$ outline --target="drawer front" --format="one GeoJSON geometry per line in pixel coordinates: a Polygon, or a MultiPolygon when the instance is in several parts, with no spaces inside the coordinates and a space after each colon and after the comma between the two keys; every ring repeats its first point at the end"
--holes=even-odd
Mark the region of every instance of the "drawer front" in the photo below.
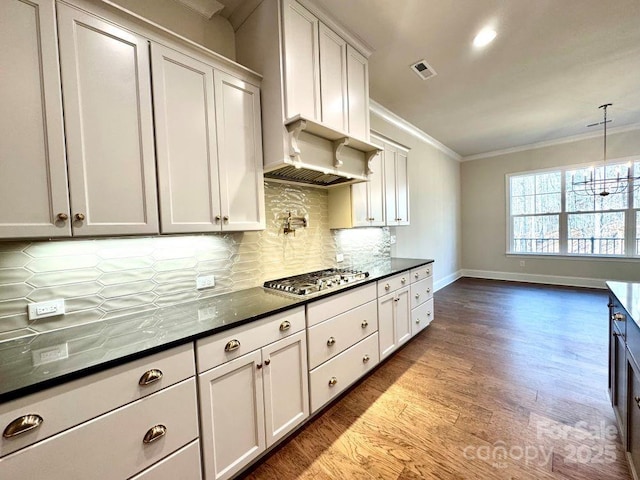
{"type": "Polygon", "coordinates": [[[375,333],[310,372],[310,381],[311,411],[315,412],[347,388],[354,382],[365,374],[379,362],[378,349],[378,334],[375,333]],[[363,360],[368,357],[368,361],[363,360]]]}
{"type": "Polygon", "coordinates": [[[423,266],[415,268],[411,271],[410,277],[412,283],[417,282],[424,279],[432,276],[433,272],[433,264],[428,264],[423,266]]]}
{"type": "Polygon", "coordinates": [[[234,359],[297,332],[302,331],[305,327],[304,307],[302,306],[260,320],[196,341],[196,347],[197,368],[200,373],[234,359]]]}
{"type": "Polygon", "coordinates": [[[307,305],[307,326],[312,326],[375,299],[376,297],[376,285],[372,283],[367,285],[327,298],[313,302],[307,305]]]}
{"type": "Polygon", "coordinates": [[[40,426],[10,438],[0,438],[0,456],[6,455],[126,404],[195,375],[193,344],[190,343],[162,352],[24,397],[0,405],[0,428],[4,431],[11,422],[24,416],[38,414],[43,420],[40,426]],[[141,386],[140,381],[152,382],[141,386]]]}
{"type": "Polygon", "coordinates": [[[378,297],[380,297],[410,284],[410,273],[411,272],[407,271],[378,281],[377,284],[377,293],[378,297]]]}
{"type": "Polygon", "coordinates": [[[192,480],[202,480],[200,464],[200,450],[199,441],[196,440],[135,476],[130,480],[165,480],[169,479],[192,480]]]}
{"type": "Polygon", "coordinates": [[[612,323],[623,336],[626,336],[627,320],[627,313],[620,304],[615,298],[611,296],[610,298],[609,307],[610,320],[612,323]]]}
{"type": "Polygon", "coordinates": [[[343,351],[378,330],[377,301],[372,301],[309,328],[308,333],[309,368],[312,369],[343,351]]]}
{"type": "Polygon", "coordinates": [[[430,324],[433,319],[434,315],[434,303],[433,299],[431,299],[416,308],[412,309],[411,313],[412,327],[412,336],[416,334],[430,324]]]}
{"type": "Polygon", "coordinates": [[[0,459],[0,468],[3,478],[45,478],[52,480],[88,479],[92,478],[111,479],[128,478],[155,463],[198,437],[198,425],[195,378],[191,378],[155,394],[118,409],[0,459]],[[155,426],[165,426],[166,434],[147,444],[142,441],[155,426]]]}
{"type": "Polygon", "coordinates": [[[411,308],[415,308],[433,297],[433,277],[429,277],[412,284],[410,293],[411,299],[411,308]]]}

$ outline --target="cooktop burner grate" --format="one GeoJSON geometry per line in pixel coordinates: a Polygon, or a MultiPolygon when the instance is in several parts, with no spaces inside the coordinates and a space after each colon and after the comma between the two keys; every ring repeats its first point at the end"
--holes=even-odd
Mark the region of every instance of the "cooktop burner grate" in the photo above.
{"type": "Polygon", "coordinates": [[[365,279],[369,276],[369,273],[360,270],[331,268],[322,270],[284,278],[268,281],[263,284],[265,288],[273,289],[297,295],[308,295],[319,291],[365,279]]]}

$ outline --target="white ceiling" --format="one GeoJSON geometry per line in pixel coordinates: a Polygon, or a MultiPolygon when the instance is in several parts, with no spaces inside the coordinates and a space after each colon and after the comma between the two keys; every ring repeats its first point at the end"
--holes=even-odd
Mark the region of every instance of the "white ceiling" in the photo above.
{"type": "Polygon", "coordinates": [[[314,0],[318,5],[374,48],[374,52],[370,58],[370,94],[373,99],[463,156],[468,156],[592,132],[586,125],[601,120],[600,103],[614,103],[609,110],[610,128],[640,123],[640,0],[314,0]],[[474,49],[471,42],[477,32],[488,24],[498,31],[497,39],[483,50],[474,49]],[[409,69],[409,65],[424,58],[439,74],[425,82],[409,69]]]}

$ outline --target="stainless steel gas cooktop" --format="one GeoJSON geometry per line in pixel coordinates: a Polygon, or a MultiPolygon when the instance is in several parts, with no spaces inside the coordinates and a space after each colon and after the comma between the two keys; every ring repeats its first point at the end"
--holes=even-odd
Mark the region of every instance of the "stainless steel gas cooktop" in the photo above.
{"type": "Polygon", "coordinates": [[[365,279],[369,276],[368,272],[350,269],[340,269],[332,268],[299,275],[268,281],[263,284],[265,288],[272,289],[297,295],[309,295],[319,291],[365,279]]]}

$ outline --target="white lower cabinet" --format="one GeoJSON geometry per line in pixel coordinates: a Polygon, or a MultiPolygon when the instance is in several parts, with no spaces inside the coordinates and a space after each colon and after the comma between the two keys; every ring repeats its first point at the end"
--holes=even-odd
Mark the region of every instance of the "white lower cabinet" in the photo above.
{"type": "Polygon", "coordinates": [[[412,282],[410,287],[411,307],[411,336],[415,335],[429,325],[434,317],[433,285],[432,266],[430,263],[429,265],[415,269],[411,273],[410,277],[412,282]]]}
{"type": "MultiPolygon", "coordinates": [[[[98,417],[0,459],[0,471],[4,479],[35,479],[46,478],[52,480],[119,479],[128,478],[141,471],[198,438],[197,405],[195,379],[191,378],[156,393],[98,417]]],[[[71,411],[75,408],[72,402],[66,407],[71,411]]]]}
{"type": "MultiPolygon", "coordinates": [[[[201,430],[205,479],[229,479],[307,418],[309,414],[306,333],[304,329],[199,374],[201,430]]],[[[232,331],[219,334],[231,339],[219,348],[233,348],[235,339],[232,331]]],[[[267,319],[263,324],[282,328],[283,322],[279,317],[275,323],[267,319]]],[[[204,339],[203,344],[218,344],[216,339],[204,339]]]]}
{"type": "Polygon", "coordinates": [[[190,480],[202,480],[200,461],[200,445],[198,440],[196,440],[170,455],[166,458],[150,467],[139,474],[131,478],[131,480],[167,480],[171,479],[190,480]]]}
{"type": "Polygon", "coordinates": [[[410,303],[409,298],[410,288],[407,286],[387,294],[378,298],[379,334],[380,360],[388,356],[388,355],[411,338],[412,331],[411,326],[410,303]]]}
{"type": "Polygon", "coordinates": [[[310,372],[310,383],[311,411],[315,412],[334,398],[379,363],[378,346],[378,334],[374,333],[310,372]]]}

